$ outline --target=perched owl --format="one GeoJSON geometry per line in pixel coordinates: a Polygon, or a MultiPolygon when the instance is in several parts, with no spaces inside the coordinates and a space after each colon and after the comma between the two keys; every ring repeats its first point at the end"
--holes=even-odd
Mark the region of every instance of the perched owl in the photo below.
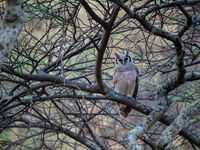
{"type": "MultiPolygon", "coordinates": [[[[114,72],[113,77],[114,90],[119,93],[120,93],[129,97],[133,97],[135,101],[137,95],[138,89],[138,82],[139,72],[128,53],[128,51],[127,50],[125,54],[121,54],[115,53],[115,68],[114,72]]],[[[121,104],[118,103],[120,114],[121,116],[126,117],[127,117],[131,110],[131,108],[125,105],[121,104]]]]}

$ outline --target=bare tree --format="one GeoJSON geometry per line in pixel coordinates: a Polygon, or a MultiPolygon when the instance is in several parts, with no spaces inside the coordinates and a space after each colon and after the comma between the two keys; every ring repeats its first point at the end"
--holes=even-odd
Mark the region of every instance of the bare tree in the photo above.
{"type": "Polygon", "coordinates": [[[200,145],[199,126],[200,102],[199,98],[200,80],[200,41],[200,25],[200,0],[159,1],[155,0],[140,1],[114,0],[108,1],[98,0],[94,1],[84,0],[77,1],[71,0],[46,1],[40,0],[18,1],[6,0],[7,5],[2,0],[0,7],[1,16],[0,45],[1,58],[0,63],[1,67],[0,80],[1,93],[0,106],[0,149],[117,149],[131,149],[135,150],[146,149],[198,149],[200,145]],[[140,70],[140,79],[138,96],[135,100],[115,92],[112,88],[112,77],[114,65],[113,55],[116,50],[122,52],[127,49],[132,55],[134,62],[140,70]],[[128,118],[120,118],[116,103],[121,103],[131,107],[132,111],[128,118]],[[25,12],[25,21],[23,11],[25,12]]]}

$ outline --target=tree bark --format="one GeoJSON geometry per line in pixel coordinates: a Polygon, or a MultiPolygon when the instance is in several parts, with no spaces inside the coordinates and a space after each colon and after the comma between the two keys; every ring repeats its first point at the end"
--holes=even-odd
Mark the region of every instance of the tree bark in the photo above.
{"type": "Polygon", "coordinates": [[[22,30],[24,21],[24,12],[22,6],[22,0],[6,0],[6,9],[4,18],[3,22],[0,25],[0,68],[4,62],[6,57],[14,47],[15,44],[18,38],[18,37],[22,30]]]}

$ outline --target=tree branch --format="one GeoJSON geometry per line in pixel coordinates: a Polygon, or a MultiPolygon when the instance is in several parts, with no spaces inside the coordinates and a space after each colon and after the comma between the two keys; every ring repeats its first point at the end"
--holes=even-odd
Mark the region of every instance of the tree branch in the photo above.
{"type": "Polygon", "coordinates": [[[160,139],[158,140],[157,145],[158,147],[163,149],[168,143],[172,141],[177,134],[184,128],[187,128],[192,122],[192,118],[200,114],[200,100],[196,100],[192,105],[183,112],[177,117],[176,118],[171,125],[166,128],[161,135],[160,139]]]}
{"type": "Polygon", "coordinates": [[[92,18],[93,19],[100,24],[105,28],[109,27],[108,26],[108,23],[100,18],[92,9],[85,0],[81,0],[81,2],[84,7],[89,14],[92,18]]]}
{"type": "Polygon", "coordinates": [[[10,52],[14,47],[15,44],[22,29],[24,21],[24,12],[22,8],[22,0],[6,0],[6,8],[5,17],[3,22],[0,26],[0,69],[5,59],[5,58],[10,52]]]}
{"type": "Polygon", "coordinates": [[[103,85],[101,72],[102,66],[103,57],[108,43],[111,32],[112,31],[112,27],[119,11],[120,10],[118,6],[114,7],[111,18],[110,19],[108,24],[110,25],[106,28],[104,28],[104,30],[101,42],[100,43],[99,48],[97,52],[97,58],[95,66],[95,73],[97,89],[101,89],[101,90],[103,89],[103,85]]]}

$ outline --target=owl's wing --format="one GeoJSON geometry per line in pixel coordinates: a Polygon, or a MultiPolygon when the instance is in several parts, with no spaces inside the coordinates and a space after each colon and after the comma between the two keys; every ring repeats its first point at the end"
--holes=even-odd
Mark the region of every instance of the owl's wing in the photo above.
{"type": "Polygon", "coordinates": [[[113,84],[115,88],[115,84],[117,83],[116,71],[117,73],[116,69],[114,69],[113,76],[113,84]]]}
{"type": "Polygon", "coordinates": [[[137,96],[138,91],[139,81],[139,71],[136,67],[136,79],[135,88],[134,92],[132,96],[134,99],[135,101],[137,96]]]}

